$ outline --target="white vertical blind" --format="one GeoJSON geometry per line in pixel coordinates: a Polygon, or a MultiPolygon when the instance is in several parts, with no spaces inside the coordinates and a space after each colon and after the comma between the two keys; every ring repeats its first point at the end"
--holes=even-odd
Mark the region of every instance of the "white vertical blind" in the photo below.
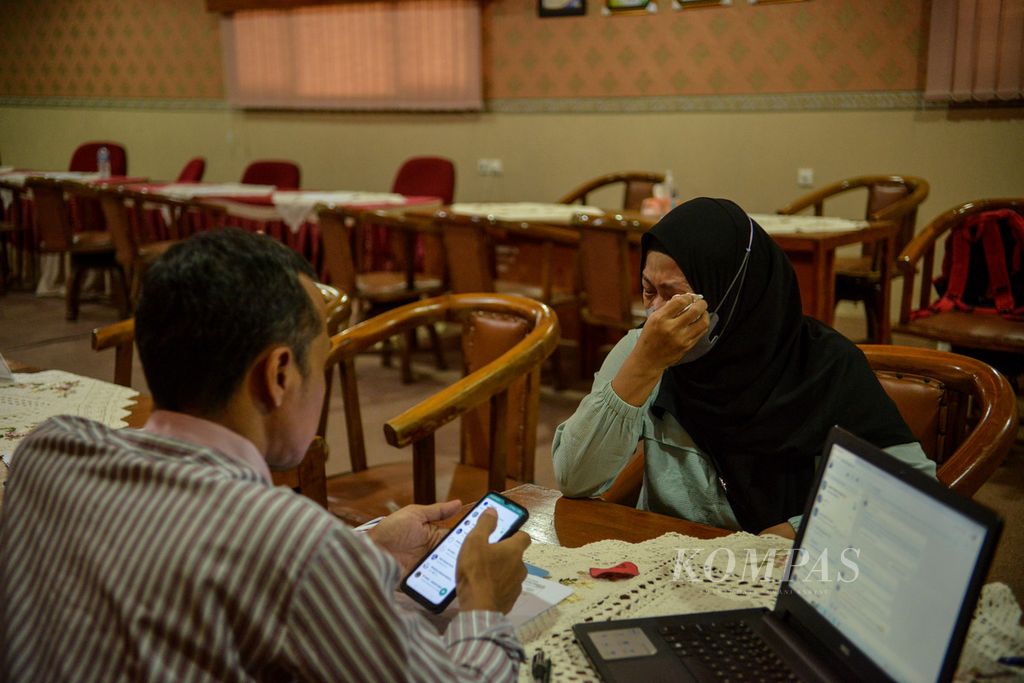
{"type": "Polygon", "coordinates": [[[927,77],[925,96],[928,100],[977,101],[1014,100],[1024,98],[1024,85],[1022,63],[1024,59],[1024,0],[932,0],[927,77]]]}
{"type": "Polygon", "coordinates": [[[379,110],[478,110],[482,108],[479,0],[367,0],[285,10],[256,10],[235,12],[222,18],[224,57],[229,100],[234,106],[261,108],[309,108],[379,110]]]}

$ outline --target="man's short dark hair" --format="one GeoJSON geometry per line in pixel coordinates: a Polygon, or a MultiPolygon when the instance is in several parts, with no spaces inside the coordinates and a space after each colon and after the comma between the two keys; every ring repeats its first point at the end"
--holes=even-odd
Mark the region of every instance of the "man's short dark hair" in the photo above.
{"type": "Polygon", "coordinates": [[[198,233],[168,250],[146,273],[136,313],[135,337],[148,386],[157,408],[211,414],[223,409],[256,358],[271,345],[282,344],[290,347],[304,376],[307,372],[309,343],[319,334],[322,324],[312,301],[298,278],[303,273],[315,281],[315,273],[308,262],[288,247],[270,237],[233,228],[198,233]]]}

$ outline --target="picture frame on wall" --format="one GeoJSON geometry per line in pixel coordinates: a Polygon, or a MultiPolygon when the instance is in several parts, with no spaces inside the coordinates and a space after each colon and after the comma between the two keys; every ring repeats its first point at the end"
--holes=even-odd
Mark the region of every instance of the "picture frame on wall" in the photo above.
{"type": "Polygon", "coordinates": [[[543,17],[572,16],[581,16],[586,14],[586,0],[538,0],[538,16],[543,17]]]}
{"type": "Polygon", "coordinates": [[[673,8],[678,10],[699,7],[721,6],[731,4],[730,0],[673,0],[673,8]]]}
{"type": "Polygon", "coordinates": [[[658,9],[655,0],[605,0],[604,14],[646,14],[655,12],[658,9]]]}

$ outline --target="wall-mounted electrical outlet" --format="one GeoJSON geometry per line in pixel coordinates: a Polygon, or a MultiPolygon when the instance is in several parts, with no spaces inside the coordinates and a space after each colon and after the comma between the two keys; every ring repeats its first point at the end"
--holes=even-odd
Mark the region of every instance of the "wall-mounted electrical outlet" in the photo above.
{"type": "Polygon", "coordinates": [[[486,158],[478,159],[478,175],[483,176],[501,176],[503,173],[503,164],[501,159],[486,158]]]}
{"type": "Polygon", "coordinates": [[[804,188],[811,188],[814,184],[814,172],[813,168],[797,168],[797,186],[804,188]]]}

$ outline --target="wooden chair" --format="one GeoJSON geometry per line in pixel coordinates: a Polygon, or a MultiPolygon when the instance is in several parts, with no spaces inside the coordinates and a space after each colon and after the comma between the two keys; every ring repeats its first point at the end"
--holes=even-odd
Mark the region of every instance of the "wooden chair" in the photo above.
{"type": "Polygon", "coordinates": [[[31,260],[27,242],[28,228],[23,224],[22,215],[21,193],[20,188],[11,188],[5,187],[4,190],[11,192],[13,200],[5,210],[0,204],[0,295],[6,294],[8,282],[12,277],[12,271],[9,252],[14,254],[16,263],[13,273],[15,277],[24,279],[25,273],[31,260]]]}
{"type": "Polygon", "coordinates": [[[1012,379],[1022,371],[1022,354],[1024,350],[1024,323],[1008,320],[996,315],[985,315],[959,311],[952,311],[912,320],[912,309],[917,289],[917,307],[924,310],[937,296],[933,287],[936,275],[941,266],[935,255],[936,247],[942,237],[948,234],[953,226],[980,212],[1002,209],[1012,209],[1024,216],[1024,198],[979,199],[960,205],[941,214],[929,223],[899,255],[897,265],[905,277],[898,324],[893,329],[897,332],[951,344],[955,351],[980,357],[999,368],[1012,379]]]}
{"type": "MultiPolygon", "coordinates": [[[[289,470],[272,472],[273,482],[275,486],[287,486],[327,507],[326,472],[327,446],[324,440],[331,388],[331,372],[325,371],[327,384],[317,435],[311,444],[303,461],[297,466],[289,470]]],[[[100,351],[115,347],[114,383],[130,388],[132,375],[134,334],[134,319],[127,319],[111,325],[94,329],[91,337],[93,350],[100,351]]],[[[351,313],[351,303],[348,296],[332,287],[317,283],[318,287],[327,304],[327,331],[333,335],[347,324],[351,313]]]]}
{"type": "MultiPolygon", "coordinates": [[[[449,288],[454,293],[494,292],[501,294],[514,294],[534,299],[555,309],[577,303],[578,297],[574,291],[555,287],[552,269],[552,254],[555,244],[568,238],[557,230],[528,224],[501,225],[491,217],[458,214],[442,209],[435,213],[434,226],[442,237],[449,288]],[[496,256],[495,235],[503,235],[509,239],[537,242],[543,245],[538,280],[533,282],[524,282],[499,277],[496,256]]],[[[552,366],[555,387],[561,389],[564,385],[561,355],[557,350],[552,356],[552,366]]]]}
{"type": "MultiPolygon", "coordinates": [[[[1016,439],[1018,415],[1016,397],[1007,380],[988,364],[963,355],[930,349],[888,345],[861,345],[861,349],[888,395],[893,399],[905,421],[929,458],[936,462],[939,482],[961,495],[971,498],[1003,461],[1016,439]]],[[[601,496],[601,500],[635,506],[644,476],[643,450],[639,450],[620,473],[610,489],[601,496]]]]}
{"type": "Polygon", "coordinates": [[[124,271],[115,256],[115,248],[110,233],[105,230],[89,230],[74,232],[65,193],[88,195],[91,191],[80,185],[47,179],[29,177],[24,186],[32,193],[38,231],[40,253],[68,254],[70,267],[66,283],[66,316],[68,320],[76,320],[78,316],[80,291],[85,272],[92,269],[108,271],[113,275],[113,297],[122,318],[128,317],[128,293],[124,271]]]}
{"type": "MultiPolygon", "coordinates": [[[[74,172],[98,172],[98,160],[97,155],[100,149],[104,147],[108,149],[111,177],[126,176],[128,171],[126,148],[119,143],[107,141],[96,141],[82,144],[73,151],[68,170],[74,172]]],[[[71,201],[73,221],[75,225],[98,230],[104,228],[103,217],[99,204],[94,197],[87,196],[77,196],[71,201]]]]}
{"type": "MultiPolygon", "coordinates": [[[[331,283],[349,293],[356,301],[355,313],[357,320],[369,318],[406,303],[439,294],[444,290],[441,278],[414,274],[411,260],[402,271],[375,271],[359,272],[353,255],[354,229],[360,224],[364,212],[350,210],[343,207],[321,207],[318,213],[324,263],[331,283]]],[[[400,212],[373,212],[372,223],[390,228],[396,244],[407,245],[415,236],[412,220],[400,212]]],[[[411,351],[415,346],[415,329],[409,329],[403,334],[404,342],[399,348],[402,381],[407,384],[413,381],[411,366],[411,351]]],[[[446,368],[439,336],[433,325],[427,325],[438,369],[446,368]]],[[[390,339],[382,339],[382,359],[385,365],[390,365],[390,339]]],[[[398,249],[404,253],[404,246],[398,249]]]]}
{"type": "Polygon", "coordinates": [[[186,225],[191,219],[207,228],[220,225],[227,212],[223,207],[194,200],[180,200],[112,187],[96,190],[105,217],[108,230],[115,247],[115,257],[122,268],[129,283],[129,306],[133,307],[141,288],[142,278],[150,265],[175,243],[193,231],[193,226],[186,225]],[[172,239],[150,240],[144,231],[149,212],[159,212],[172,239]]]}
{"type": "MultiPolygon", "coordinates": [[[[867,175],[841,180],[802,197],[776,212],[785,215],[795,214],[813,206],[814,215],[823,216],[825,202],[850,191],[865,189],[867,193],[864,219],[871,221],[894,221],[898,226],[892,250],[897,255],[914,236],[918,207],[929,195],[929,184],[923,179],[912,176],[867,175]]],[[[843,300],[861,301],[865,307],[869,342],[888,342],[881,337],[884,326],[880,320],[890,312],[883,310],[881,259],[883,245],[878,243],[864,244],[861,256],[836,258],[836,302],[843,300]]]]}
{"type": "Polygon", "coordinates": [[[646,317],[641,298],[635,294],[636,282],[633,278],[635,267],[630,251],[630,235],[638,233],[643,229],[642,221],[611,214],[596,216],[578,214],[572,222],[580,231],[579,264],[581,291],[580,312],[584,327],[581,334],[581,370],[585,377],[597,367],[600,342],[608,340],[607,329],[617,332],[612,344],[627,331],[641,325],[646,317]]]}
{"type": "Polygon", "coordinates": [[[558,319],[547,306],[523,297],[488,294],[455,294],[410,303],[353,326],[334,337],[328,363],[337,363],[342,371],[342,386],[352,472],[328,479],[332,512],[355,525],[411,502],[428,503],[435,502],[435,431],[461,415],[461,453],[447,498],[475,499],[489,489],[503,490],[517,482],[533,481],[539,387],[540,364],[555,348],[558,338],[558,319]],[[412,444],[412,467],[406,462],[368,467],[367,463],[354,366],[354,356],[382,340],[408,329],[442,321],[461,324],[465,374],[461,380],[387,421],[383,427],[387,443],[398,448],[412,444]]]}
{"type": "Polygon", "coordinates": [[[622,183],[624,187],[622,210],[639,211],[643,200],[652,196],[653,185],[664,182],[665,178],[664,173],[636,172],[617,172],[603,175],[586,182],[561,198],[557,203],[568,204],[578,203],[587,204],[587,198],[590,193],[607,186],[622,183]]]}

